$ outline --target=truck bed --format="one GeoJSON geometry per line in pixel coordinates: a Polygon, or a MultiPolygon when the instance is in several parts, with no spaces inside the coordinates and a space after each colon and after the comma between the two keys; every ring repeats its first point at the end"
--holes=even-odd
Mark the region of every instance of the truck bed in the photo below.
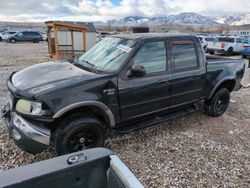
{"type": "Polygon", "coordinates": [[[219,63],[242,63],[244,61],[241,57],[237,57],[235,58],[229,57],[217,56],[207,55],[206,57],[208,64],[219,63]]]}

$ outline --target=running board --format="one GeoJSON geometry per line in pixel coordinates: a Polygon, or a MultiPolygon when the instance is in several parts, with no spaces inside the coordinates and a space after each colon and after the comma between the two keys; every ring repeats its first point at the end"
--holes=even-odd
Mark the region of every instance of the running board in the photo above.
{"type": "Polygon", "coordinates": [[[120,134],[128,133],[139,130],[143,128],[149,127],[153,125],[168,121],[185,115],[198,111],[200,109],[196,106],[195,106],[182,110],[168,113],[168,114],[161,116],[157,116],[154,118],[140,122],[136,123],[131,123],[130,125],[126,126],[124,126],[113,129],[114,132],[120,134]]]}

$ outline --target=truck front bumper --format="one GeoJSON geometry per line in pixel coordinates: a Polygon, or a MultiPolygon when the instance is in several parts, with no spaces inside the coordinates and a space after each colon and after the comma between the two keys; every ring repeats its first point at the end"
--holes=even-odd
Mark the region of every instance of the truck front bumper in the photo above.
{"type": "Polygon", "coordinates": [[[10,136],[14,141],[17,146],[23,150],[33,154],[41,153],[40,152],[47,148],[50,143],[50,130],[41,124],[32,122],[30,122],[14,112],[12,112],[8,109],[7,105],[1,112],[3,117],[10,136]]]}

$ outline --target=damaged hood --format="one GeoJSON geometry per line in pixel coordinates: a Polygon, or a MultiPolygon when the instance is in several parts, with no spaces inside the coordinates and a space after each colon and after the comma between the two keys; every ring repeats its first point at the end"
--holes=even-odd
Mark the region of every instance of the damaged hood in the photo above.
{"type": "Polygon", "coordinates": [[[104,76],[105,75],[98,74],[91,72],[87,71],[72,64],[68,62],[59,63],[57,62],[47,62],[31,66],[25,69],[21,70],[12,75],[11,81],[14,87],[21,91],[26,91],[33,95],[55,87],[65,86],[65,88],[67,84],[78,82],[87,81],[96,78],[104,76]]]}

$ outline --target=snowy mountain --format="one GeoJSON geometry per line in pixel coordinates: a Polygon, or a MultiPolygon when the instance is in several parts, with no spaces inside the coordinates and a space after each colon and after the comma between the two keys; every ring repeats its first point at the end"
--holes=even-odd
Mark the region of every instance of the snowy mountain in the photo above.
{"type": "Polygon", "coordinates": [[[250,13],[247,13],[243,14],[238,14],[227,16],[228,15],[224,16],[220,16],[212,18],[209,18],[215,20],[217,22],[222,24],[235,25],[239,25],[250,24],[250,13]]]}
{"type": "Polygon", "coordinates": [[[194,13],[180,13],[182,14],[166,16],[156,17],[149,17],[151,18],[136,16],[132,16],[126,17],[122,19],[118,20],[112,20],[108,21],[108,23],[113,24],[138,24],[143,23],[156,24],[160,23],[175,24],[186,24],[195,25],[193,24],[202,25],[210,25],[210,26],[214,25],[218,25],[218,23],[214,21],[207,17],[194,13]]]}
{"type": "Polygon", "coordinates": [[[180,14],[167,16],[153,17],[131,16],[126,17],[119,20],[112,20],[108,21],[109,24],[122,25],[126,24],[126,25],[147,24],[158,24],[163,23],[170,24],[191,25],[200,25],[215,26],[220,24],[235,25],[239,25],[250,24],[250,13],[245,13],[229,15],[225,15],[209,17],[206,17],[196,13],[182,13],[180,14]]]}
{"type": "Polygon", "coordinates": [[[171,16],[169,16],[168,19],[167,23],[176,24],[190,24],[209,25],[218,25],[218,23],[208,18],[198,14],[194,13],[182,13],[177,15],[171,16]]]}
{"type": "Polygon", "coordinates": [[[128,16],[130,17],[126,17],[120,20],[118,20],[122,23],[132,23],[130,24],[137,23],[144,23],[149,22],[149,18],[137,16],[128,16]]]}

